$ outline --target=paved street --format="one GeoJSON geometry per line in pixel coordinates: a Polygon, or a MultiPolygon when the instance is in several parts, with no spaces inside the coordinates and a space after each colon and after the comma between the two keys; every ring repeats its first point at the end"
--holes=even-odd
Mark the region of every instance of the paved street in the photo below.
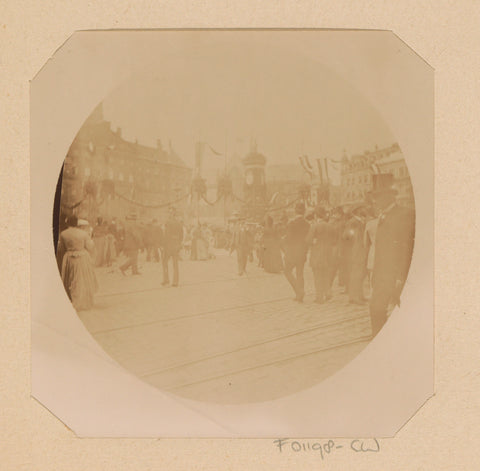
{"type": "Polygon", "coordinates": [[[267,274],[253,263],[248,264],[246,276],[237,276],[236,255],[218,249],[215,259],[207,261],[180,261],[180,287],[161,286],[162,270],[160,263],[146,262],[144,254],[140,255],[140,276],[123,276],[117,267],[96,269],[100,286],[94,309],[78,313],[86,327],[109,354],[125,368],[158,388],[197,400],[231,403],[269,400],[312,386],[339,369],[359,353],[368,343],[371,333],[367,306],[348,305],[346,297],[336,287],[333,299],[324,305],[313,304],[313,283],[310,268],[306,265],[306,295],[304,304],[294,302],[291,288],[282,274],[267,274]]]}

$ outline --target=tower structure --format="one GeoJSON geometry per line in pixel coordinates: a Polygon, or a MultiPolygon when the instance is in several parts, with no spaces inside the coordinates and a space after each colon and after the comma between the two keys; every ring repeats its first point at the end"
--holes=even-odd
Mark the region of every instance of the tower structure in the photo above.
{"type": "Polygon", "coordinates": [[[250,151],[242,160],[244,168],[244,190],[245,208],[246,216],[258,220],[262,219],[265,211],[266,199],[266,182],[265,173],[266,157],[262,154],[258,152],[256,141],[252,141],[250,151]]]}

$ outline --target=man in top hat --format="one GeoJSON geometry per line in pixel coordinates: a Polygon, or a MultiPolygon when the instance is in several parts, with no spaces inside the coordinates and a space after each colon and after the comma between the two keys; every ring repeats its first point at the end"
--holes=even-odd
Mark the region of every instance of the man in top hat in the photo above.
{"type": "Polygon", "coordinates": [[[310,227],[304,216],[305,212],[305,204],[302,202],[298,202],[295,207],[295,217],[286,225],[286,233],[283,247],[285,255],[285,266],[284,270],[285,276],[291,285],[296,295],[294,299],[298,302],[303,302],[304,294],[304,267],[306,260],[308,248],[307,237],[310,227]],[[295,275],[292,273],[295,268],[295,275]]]}
{"type": "Polygon", "coordinates": [[[179,281],[179,255],[183,242],[183,225],[177,220],[176,209],[172,207],[169,211],[169,217],[165,225],[164,238],[164,250],[162,258],[163,266],[163,284],[165,285],[169,283],[169,260],[172,259],[173,267],[173,275],[172,286],[177,288],[179,281]]]}
{"type": "Polygon", "coordinates": [[[401,292],[405,283],[411,260],[414,242],[415,222],[415,213],[412,209],[399,206],[396,201],[396,191],[393,187],[393,178],[389,173],[378,178],[372,194],[372,200],[379,214],[378,222],[375,240],[375,251],[372,274],[372,293],[370,301],[370,312],[373,337],[378,333],[386,321],[389,305],[399,305],[401,292]]]}
{"type": "Polygon", "coordinates": [[[123,250],[127,258],[126,262],[120,267],[120,270],[124,276],[127,269],[131,268],[133,275],[139,275],[138,266],[138,252],[143,243],[141,234],[136,225],[136,220],[137,218],[135,214],[131,214],[126,217],[124,233],[123,250]]]}

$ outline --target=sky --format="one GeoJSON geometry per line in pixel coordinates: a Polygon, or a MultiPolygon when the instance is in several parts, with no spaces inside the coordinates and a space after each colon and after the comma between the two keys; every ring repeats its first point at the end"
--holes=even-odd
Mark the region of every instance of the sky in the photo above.
{"type": "MultiPolygon", "coordinates": [[[[133,75],[104,99],[104,117],[112,123],[112,128],[121,127],[123,138],[154,147],[159,138],[167,148],[169,140],[178,154],[189,166],[193,166],[195,142],[199,140],[207,142],[219,152],[230,155],[234,152],[245,155],[253,138],[257,141],[258,151],[267,156],[267,164],[297,163],[299,155],[306,154],[312,160],[319,157],[341,158],[345,149],[348,155],[392,144],[395,140],[381,116],[350,83],[327,68],[315,57],[314,51],[307,54],[277,45],[258,45],[228,40],[217,44],[185,42],[181,44],[173,44],[169,52],[152,53],[152,64],[148,69],[133,75]]],[[[223,159],[208,153],[205,160],[205,172],[223,166],[223,159]]]]}

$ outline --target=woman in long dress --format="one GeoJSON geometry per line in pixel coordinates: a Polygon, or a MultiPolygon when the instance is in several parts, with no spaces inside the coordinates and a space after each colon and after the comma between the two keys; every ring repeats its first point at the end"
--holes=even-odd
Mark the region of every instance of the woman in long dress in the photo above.
{"type": "Polygon", "coordinates": [[[106,248],[108,229],[108,225],[106,225],[100,216],[97,220],[97,225],[93,228],[92,238],[94,243],[95,249],[94,261],[96,267],[104,266],[106,262],[105,258],[106,252],[106,248]]]}
{"type": "Polygon", "coordinates": [[[106,229],[105,243],[104,254],[104,262],[107,267],[110,267],[117,256],[116,252],[115,241],[115,237],[111,230],[110,226],[109,226],[107,221],[104,221],[103,224],[106,229]]]}
{"type": "Polygon", "coordinates": [[[57,257],[63,283],[68,296],[77,311],[89,309],[93,306],[94,294],[98,287],[97,281],[93,267],[92,257],[95,252],[95,247],[93,242],[88,234],[77,226],[77,216],[70,216],[67,222],[69,227],[60,233],[58,244],[57,257]]]}
{"type": "Polygon", "coordinates": [[[199,234],[197,240],[197,260],[204,261],[208,259],[208,248],[207,235],[206,231],[204,227],[200,226],[199,229],[199,234]]]}

